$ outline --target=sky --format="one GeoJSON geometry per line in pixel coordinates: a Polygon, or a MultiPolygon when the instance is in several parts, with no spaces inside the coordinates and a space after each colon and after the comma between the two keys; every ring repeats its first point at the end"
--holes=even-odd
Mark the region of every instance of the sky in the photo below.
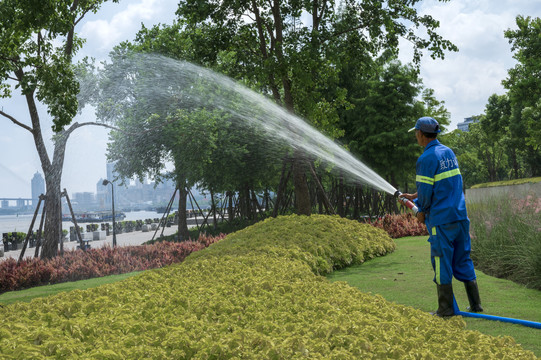
{"type": "MultiPolygon", "coordinates": [[[[504,38],[504,30],[516,28],[515,19],[517,15],[541,17],[541,2],[528,0],[454,0],[444,3],[434,0],[425,0],[418,5],[420,14],[429,14],[441,23],[438,33],[458,46],[459,52],[446,54],[445,60],[434,60],[424,55],[421,64],[421,75],[425,87],[434,89],[436,98],[444,102],[447,109],[451,114],[451,124],[448,129],[455,130],[457,124],[469,116],[483,114],[489,95],[506,93],[500,82],[506,78],[508,69],[516,65],[508,40],[504,38]]],[[[179,0],[121,0],[118,4],[106,2],[96,14],[87,15],[75,31],[87,41],[78,54],[77,59],[87,56],[95,58],[99,61],[106,60],[113,47],[124,40],[132,40],[143,23],[147,28],[159,23],[172,25],[179,0]]],[[[43,173],[31,134],[0,115],[0,198],[31,198],[30,182],[36,172],[43,173]]],[[[108,131],[102,127],[86,126],[75,131],[70,138],[67,146],[61,188],[66,188],[71,196],[74,192],[96,192],[96,185],[100,179],[106,178],[106,148],[108,140],[108,131]]],[[[0,99],[0,108],[23,123],[30,124],[27,107],[23,97],[15,92],[11,99],[0,99]]],[[[45,107],[39,107],[43,122],[44,138],[48,140],[52,137],[51,120],[47,118],[45,107]]],[[[400,58],[403,63],[412,61],[412,51],[405,40],[400,46],[400,58]]],[[[95,120],[91,109],[85,109],[74,121],[83,122],[95,120]]],[[[53,151],[49,141],[49,152],[53,151]]]]}

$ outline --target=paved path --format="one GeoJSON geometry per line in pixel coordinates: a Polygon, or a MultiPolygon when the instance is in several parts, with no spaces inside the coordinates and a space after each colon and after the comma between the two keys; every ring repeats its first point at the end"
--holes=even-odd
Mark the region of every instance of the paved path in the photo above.
{"type": "MultiPolygon", "coordinates": [[[[140,245],[147,241],[151,240],[154,235],[155,230],[153,230],[148,232],[136,231],[129,233],[116,234],[117,244],[119,246],[140,245]]],[[[106,245],[112,246],[113,235],[108,235],[105,240],[97,240],[88,242],[92,248],[100,248],[106,245]]],[[[9,257],[17,259],[19,258],[21,250],[16,250],[12,251],[9,251],[4,254],[4,257],[0,258],[0,261],[9,257]]],[[[79,245],[79,241],[71,241],[63,243],[64,250],[69,250],[74,249],[79,245]]],[[[178,226],[173,226],[169,227],[166,227],[163,234],[166,235],[170,235],[176,233],[178,229],[178,226]]],[[[25,252],[25,258],[34,256],[35,248],[27,248],[25,252]]],[[[156,235],[156,239],[160,236],[162,228],[161,227],[156,235]]]]}

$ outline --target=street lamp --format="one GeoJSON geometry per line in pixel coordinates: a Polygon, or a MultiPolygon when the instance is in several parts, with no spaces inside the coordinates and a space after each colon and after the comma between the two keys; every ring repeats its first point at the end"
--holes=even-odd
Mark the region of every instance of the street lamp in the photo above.
{"type": "Polygon", "coordinates": [[[106,186],[109,184],[111,184],[112,190],[112,209],[113,229],[113,247],[116,247],[117,243],[116,238],[116,230],[115,232],[116,225],[115,218],[114,199],[114,187],[113,183],[105,179],[102,184],[105,186],[106,186]]]}

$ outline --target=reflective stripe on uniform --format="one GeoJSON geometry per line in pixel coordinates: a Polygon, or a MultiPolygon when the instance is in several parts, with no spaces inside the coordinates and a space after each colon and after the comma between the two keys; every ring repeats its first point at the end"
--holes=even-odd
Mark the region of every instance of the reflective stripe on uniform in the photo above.
{"type": "Polygon", "coordinates": [[[435,182],[451,177],[458,175],[460,175],[460,171],[457,167],[456,169],[451,170],[438,174],[435,175],[434,182],[435,182]]]}
{"type": "Polygon", "coordinates": [[[434,178],[427,177],[419,175],[416,176],[416,181],[418,182],[425,183],[431,185],[435,184],[434,183],[434,178]]]}
{"type": "Polygon", "coordinates": [[[435,263],[435,279],[437,284],[440,285],[441,285],[440,272],[440,257],[434,257],[435,263]]]}
{"type": "Polygon", "coordinates": [[[433,227],[432,230],[432,235],[435,235],[433,236],[437,235],[436,231],[436,227],[433,227]]]}

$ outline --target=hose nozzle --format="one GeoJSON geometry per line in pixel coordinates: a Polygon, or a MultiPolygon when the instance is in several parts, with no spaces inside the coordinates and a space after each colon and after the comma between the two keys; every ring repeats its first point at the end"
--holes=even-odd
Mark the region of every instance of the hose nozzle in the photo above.
{"type": "Polygon", "coordinates": [[[417,215],[418,211],[418,209],[413,202],[409,200],[404,197],[401,197],[402,194],[398,189],[394,194],[398,201],[413,211],[414,215],[417,215]]]}

